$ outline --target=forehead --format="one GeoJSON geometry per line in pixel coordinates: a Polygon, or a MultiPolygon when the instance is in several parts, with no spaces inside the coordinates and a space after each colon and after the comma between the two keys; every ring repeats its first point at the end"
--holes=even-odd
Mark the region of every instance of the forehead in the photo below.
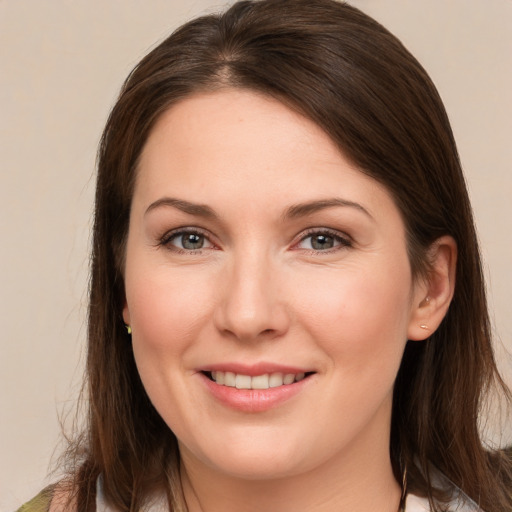
{"type": "Polygon", "coordinates": [[[345,196],[351,200],[392,200],[384,187],[351,164],[332,140],[318,125],[274,99],[246,90],[229,89],[193,95],[172,106],[157,121],[144,148],[140,159],[134,200],[142,195],[145,201],[155,200],[157,195],[166,194],[184,199],[208,203],[217,201],[223,207],[236,203],[267,208],[271,205],[300,202],[334,196],[345,196]]]}
{"type": "MultiPolygon", "coordinates": [[[[229,88],[214,92],[194,94],[176,103],[160,116],[151,132],[142,154],[142,163],[152,158],[155,152],[162,153],[166,151],[186,151],[198,146],[202,148],[201,153],[193,155],[197,158],[202,154],[210,156],[213,151],[223,152],[226,158],[232,158],[238,148],[246,157],[258,155],[258,160],[278,146],[283,157],[290,158],[294,152],[299,159],[301,151],[314,148],[317,158],[323,154],[328,158],[341,156],[334,143],[324,131],[313,122],[274,99],[256,92],[240,89],[229,88]],[[258,146],[265,142],[265,147],[258,146]]],[[[274,159],[277,155],[271,154],[274,159]]]]}

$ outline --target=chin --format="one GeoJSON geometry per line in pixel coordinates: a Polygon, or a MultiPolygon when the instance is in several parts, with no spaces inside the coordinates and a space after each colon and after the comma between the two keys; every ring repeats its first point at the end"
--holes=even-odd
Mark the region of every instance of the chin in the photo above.
{"type": "MultiPolygon", "coordinates": [[[[303,457],[301,446],[282,442],[274,438],[270,441],[265,442],[261,439],[256,439],[248,434],[243,442],[220,442],[213,446],[201,448],[197,447],[192,451],[180,446],[185,461],[190,458],[200,461],[215,471],[233,478],[248,480],[271,480],[283,478],[307,471],[307,464],[303,457]]],[[[309,465],[315,465],[311,461],[309,465]]]]}
{"type": "Polygon", "coordinates": [[[304,470],[297,461],[289,460],[283,460],[279,457],[272,456],[266,457],[243,457],[221,461],[217,460],[212,468],[219,472],[236,479],[254,481],[264,481],[281,479],[302,473],[304,470]]]}

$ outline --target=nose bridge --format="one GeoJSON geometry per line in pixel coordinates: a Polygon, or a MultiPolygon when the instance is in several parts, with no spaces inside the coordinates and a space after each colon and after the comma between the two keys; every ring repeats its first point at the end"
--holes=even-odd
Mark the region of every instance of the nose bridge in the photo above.
{"type": "Polygon", "coordinates": [[[218,328],[224,332],[229,332],[240,340],[249,340],[264,336],[268,337],[277,336],[285,332],[288,325],[288,316],[286,312],[285,299],[279,291],[278,286],[278,279],[279,271],[277,263],[262,246],[234,253],[229,266],[226,270],[225,283],[217,317],[218,328]]]}

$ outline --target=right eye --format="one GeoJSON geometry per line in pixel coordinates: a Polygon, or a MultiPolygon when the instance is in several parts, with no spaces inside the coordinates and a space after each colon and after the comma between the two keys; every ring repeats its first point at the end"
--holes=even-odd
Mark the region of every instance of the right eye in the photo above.
{"type": "Polygon", "coordinates": [[[175,250],[186,252],[200,251],[202,249],[206,249],[213,248],[213,245],[204,234],[196,230],[188,229],[180,229],[182,230],[172,232],[165,235],[161,242],[161,244],[175,250]]]}

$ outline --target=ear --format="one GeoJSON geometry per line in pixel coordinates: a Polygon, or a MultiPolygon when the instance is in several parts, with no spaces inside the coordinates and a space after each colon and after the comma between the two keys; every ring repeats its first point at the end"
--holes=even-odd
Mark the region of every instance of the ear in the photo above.
{"type": "Polygon", "coordinates": [[[440,325],[447,312],[454,294],[457,254],[457,246],[455,240],[450,236],[443,236],[435,241],[429,249],[428,254],[430,266],[427,276],[415,284],[414,295],[408,331],[408,340],[423,340],[429,337],[440,325]]]}

